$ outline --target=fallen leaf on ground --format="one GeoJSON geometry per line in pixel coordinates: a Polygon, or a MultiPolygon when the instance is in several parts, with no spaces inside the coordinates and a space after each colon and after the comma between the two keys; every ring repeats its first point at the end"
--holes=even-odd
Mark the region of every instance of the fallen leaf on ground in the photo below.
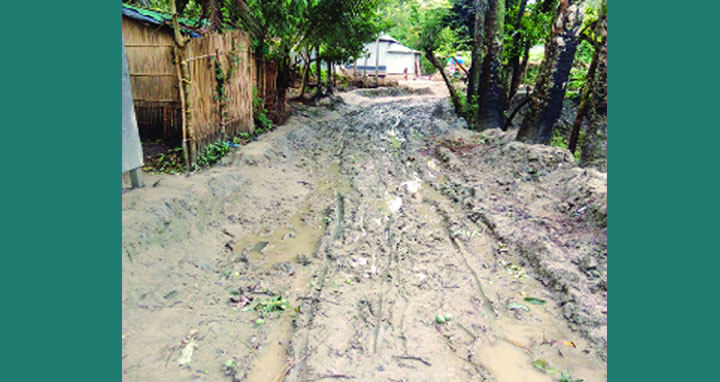
{"type": "Polygon", "coordinates": [[[183,349],[181,355],[181,356],[178,360],[178,366],[182,366],[186,365],[190,363],[192,358],[195,346],[195,343],[192,339],[183,349]]]}
{"type": "Polygon", "coordinates": [[[528,302],[535,305],[542,305],[546,303],[546,301],[544,300],[532,297],[527,297],[524,299],[527,303],[528,302]]]}

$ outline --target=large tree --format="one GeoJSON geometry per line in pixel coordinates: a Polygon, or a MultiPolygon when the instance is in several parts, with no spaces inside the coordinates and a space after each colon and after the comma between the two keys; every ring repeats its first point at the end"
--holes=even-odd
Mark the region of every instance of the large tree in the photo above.
{"type": "Polygon", "coordinates": [[[545,46],[545,53],[530,101],[516,139],[522,142],[548,144],[552,137],[555,125],[561,114],[568,80],[570,72],[579,41],[579,34],[583,21],[585,5],[584,0],[560,0],[555,19],[550,36],[545,46]]]}
{"type": "Polygon", "coordinates": [[[596,49],[596,66],[593,78],[586,81],[592,81],[591,90],[587,104],[588,129],[583,142],[581,153],[580,164],[585,167],[592,166],[596,167],[602,171],[606,171],[607,112],[607,34],[606,1],[603,0],[601,7],[601,16],[598,21],[596,32],[596,37],[600,39],[596,49]]]}
{"type": "Polygon", "coordinates": [[[473,6],[474,20],[472,33],[473,35],[471,55],[471,64],[468,76],[468,85],[465,99],[469,102],[473,102],[473,97],[477,95],[481,72],[482,60],[482,51],[485,33],[485,17],[488,7],[488,0],[473,0],[473,6]]]}
{"type": "Polygon", "coordinates": [[[505,0],[488,0],[489,8],[486,15],[485,26],[485,55],[482,62],[482,70],[478,87],[478,130],[504,127],[505,93],[502,76],[504,37],[504,22],[505,0]]]}
{"type": "Polygon", "coordinates": [[[602,59],[601,54],[601,46],[606,44],[607,29],[606,18],[606,1],[603,0],[598,13],[598,17],[584,28],[580,35],[581,39],[587,41],[594,50],[590,64],[586,73],[584,85],[581,89],[580,100],[575,119],[569,140],[568,147],[571,152],[575,153],[577,146],[580,131],[590,105],[591,96],[596,83],[599,81],[606,81],[606,78],[597,76],[597,71],[598,61],[602,59]]]}

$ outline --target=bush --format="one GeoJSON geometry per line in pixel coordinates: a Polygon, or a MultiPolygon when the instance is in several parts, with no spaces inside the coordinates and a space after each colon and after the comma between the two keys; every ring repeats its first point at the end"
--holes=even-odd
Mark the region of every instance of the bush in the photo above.
{"type": "Polygon", "coordinates": [[[267,115],[268,111],[265,107],[264,103],[264,99],[259,95],[257,88],[254,88],[253,93],[254,96],[253,101],[254,115],[255,133],[260,134],[266,131],[272,130],[273,126],[272,122],[267,115]]]}
{"type": "Polygon", "coordinates": [[[208,167],[214,164],[231,151],[231,147],[229,142],[218,141],[205,148],[204,152],[199,155],[195,164],[196,168],[208,167]]]}

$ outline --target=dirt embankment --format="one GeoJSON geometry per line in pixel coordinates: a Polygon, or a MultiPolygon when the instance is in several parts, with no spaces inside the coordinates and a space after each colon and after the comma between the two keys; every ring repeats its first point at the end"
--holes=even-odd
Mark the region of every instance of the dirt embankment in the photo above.
{"type": "Polygon", "coordinates": [[[299,108],[287,125],[238,150],[220,167],[195,175],[151,177],[146,188],[123,193],[123,380],[254,381],[309,381],[313,380],[400,381],[552,381],[560,376],[539,371],[542,362],[586,381],[606,381],[606,175],[576,167],[570,156],[559,149],[514,143],[511,135],[497,130],[479,134],[464,129],[464,122],[453,117],[440,85],[408,84],[421,89],[393,94],[348,93],[317,108],[299,108]]]}

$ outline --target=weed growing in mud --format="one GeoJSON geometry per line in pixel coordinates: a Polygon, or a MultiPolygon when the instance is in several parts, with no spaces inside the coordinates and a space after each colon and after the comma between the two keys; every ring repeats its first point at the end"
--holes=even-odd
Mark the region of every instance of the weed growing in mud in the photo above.
{"type": "Polygon", "coordinates": [[[223,370],[226,376],[231,376],[235,374],[235,363],[234,359],[228,359],[223,366],[223,370]]]}
{"type": "Polygon", "coordinates": [[[208,146],[203,153],[199,155],[196,163],[194,168],[201,168],[208,167],[217,162],[231,151],[231,146],[229,142],[218,141],[208,146]]]}
{"type": "Polygon", "coordinates": [[[254,110],[254,116],[255,130],[256,134],[260,134],[265,131],[269,131],[273,129],[273,125],[271,120],[267,116],[268,111],[265,107],[265,100],[260,96],[257,88],[253,88],[253,100],[252,102],[254,110]]]}
{"type": "Polygon", "coordinates": [[[399,139],[395,136],[393,136],[390,138],[390,142],[391,144],[394,148],[399,150],[401,147],[401,143],[399,139]]]}
{"type": "Polygon", "coordinates": [[[281,312],[290,309],[291,307],[289,303],[285,298],[280,295],[274,297],[265,299],[261,301],[255,305],[254,309],[260,312],[262,318],[260,318],[255,322],[259,325],[265,323],[263,319],[267,317],[271,312],[279,311],[281,312]]]}
{"type": "MultiPolygon", "coordinates": [[[[272,122],[268,120],[262,123],[264,127],[258,127],[252,133],[246,132],[241,132],[230,141],[219,140],[209,145],[198,157],[196,161],[193,165],[193,170],[198,170],[210,167],[221,159],[230,152],[235,147],[249,143],[253,139],[272,129],[272,122]]],[[[145,165],[142,170],[149,172],[156,172],[170,174],[182,173],[186,171],[186,166],[184,160],[184,153],[182,147],[177,147],[152,157],[145,158],[145,165]]],[[[264,116],[262,118],[268,118],[264,116]]]]}
{"type": "Polygon", "coordinates": [[[583,379],[575,379],[571,377],[569,370],[565,370],[561,371],[555,368],[550,366],[546,361],[542,359],[538,359],[531,364],[539,370],[547,374],[560,374],[560,382],[583,382],[583,379]]]}
{"type": "MultiPolygon", "coordinates": [[[[562,148],[567,149],[569,144],[566,138],[562,134],[559,129],[555,129],[553,133],[552,139],[549,145],[553,147],[558,147],[562,148]]],[[[580,151],[576,150],[574,154],[574,158],[577,163],[580,159],[580,151]]],[[[584,134],[581,130],[578,141],[580,144],[584,134]]]]}
{"type": "Polygon", "coordinates": [[[481,145],[486,143],[488,138],[485,134],[481,134],[480,136],[474,136],[472,142],[475,144],[481,145]]]}
{"type": "Polygon", "coordinates": [[[171,174],[176,173],[180,173],[185,171],[185,166],[182,147],[178,147],[169,150],[165,153],[162,153],[144,160],[145,164],[143,167],[143,171],[157,171],[163,173],[167,173],[171,174]]]}
{"type": "Polygon", "coordinates": [[[464,237],[468,239],[470,239],[479,235],[479,232],[476,230],[471,231],[463,230],[459,230],[452,233],[452,237],[464,237]]]}
{"type": "Polygon", "coordinates": [[[525,271],[523,267],[515,265],[511,263],[504,260],[499,260],[500,264],[503,265],[503,266],[508,274],[512,275],[514,279],[519,279],[525,276],[525,271]]]}

